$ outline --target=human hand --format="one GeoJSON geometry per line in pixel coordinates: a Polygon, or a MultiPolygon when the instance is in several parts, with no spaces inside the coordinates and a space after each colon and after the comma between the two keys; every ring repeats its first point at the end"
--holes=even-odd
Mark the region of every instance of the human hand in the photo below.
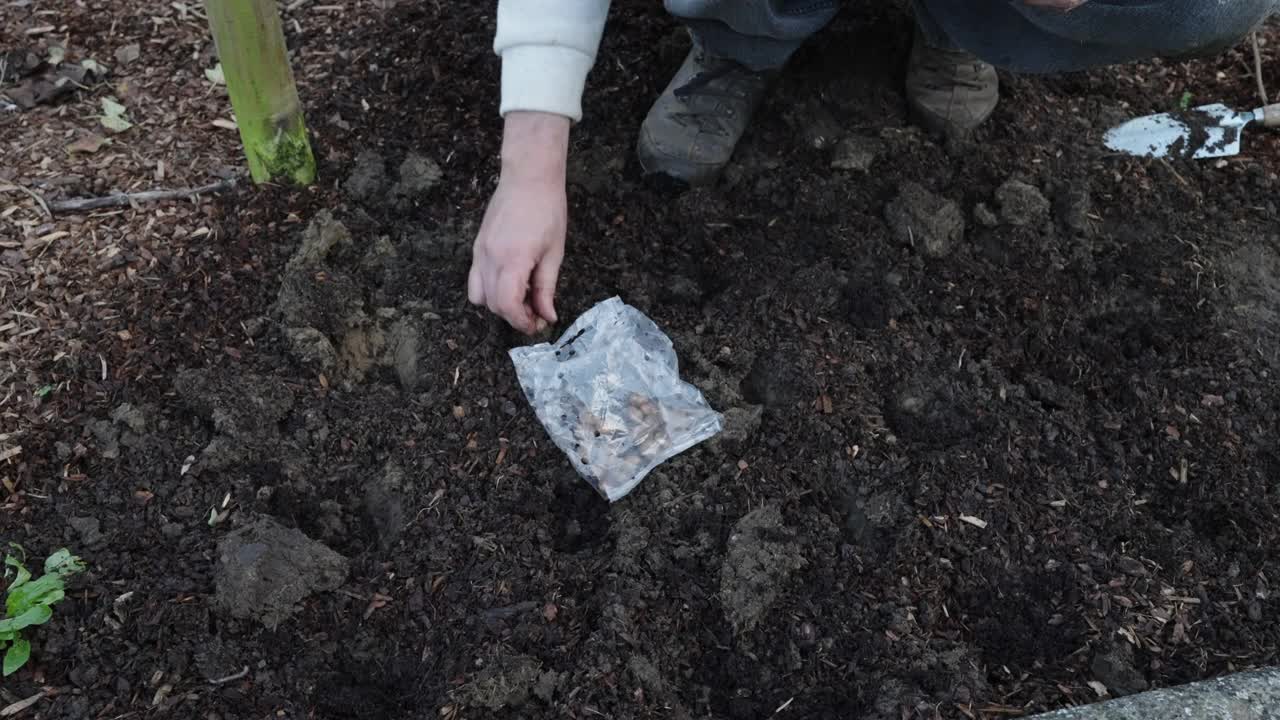
{"type": "Polygon", "coordinates": [[[473,247],[473,256],[468,283],[468,298],[473,304],[486,306],[523,334],[536,334],[557,320],[553,297],[564,252],[567,223],[565,180],[569,119],[563,116],[520,112],[507,115],[504,133],[502,171],[497,188],[490,201],[473,247]]]}

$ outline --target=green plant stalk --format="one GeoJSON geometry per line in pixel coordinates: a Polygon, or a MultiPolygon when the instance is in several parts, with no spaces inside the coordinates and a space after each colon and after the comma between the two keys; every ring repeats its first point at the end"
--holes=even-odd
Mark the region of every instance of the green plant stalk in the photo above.
{"type": "Polygon", "coordinates": [[[83,562],[64,547],[46,558],[43,575],[33,580],[32,575],[23,565],[25,554],[20,545],[10,543],[12,551],[4,556],[4,579],[8,582],[5,590],[4,611],[0,616],[0,650],[7,646],[0,667],[0,675],[7,677],[17,671],[30,659],[31,642],[22,636],[22,630],[47,623],[53,616],[52,606],[65,598],[65,578],[85,570],[83,562]]]}
{"type": "Polygon", "coordinates": [[[310,185],[315,179],[316,170],[293,74],[288,61],[282,26],[274,0],[206,0],[206,9],[251,175],[256,184],[284,178],[298,185],[310,185]]]}

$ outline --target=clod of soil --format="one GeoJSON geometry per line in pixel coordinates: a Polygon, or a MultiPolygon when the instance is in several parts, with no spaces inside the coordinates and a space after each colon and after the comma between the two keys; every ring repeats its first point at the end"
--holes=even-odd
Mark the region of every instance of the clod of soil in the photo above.
{"type": "Polygon", "coordinates": [[[418,200],[439,183],[443,176],[443,172],[436,162],[420,154],[411,152],[406,157],[399,167],[399,181],[393,189],[393,195],[399,196],[411,201],[418,200]]]}
{"type": "Polygon", "coordinates": [[[344,224],[336,220],[329,209],[321,209],[311,220],[303,232],[295,250],[288,263],[290,269],[316,267],[329,258],[330,254],[339,249],[350,248],[353,244],[352,235],[344,224]]]}
{"type": "Polygon", "coordinates": [[[104,419],[94,421],[88,426],[97,450],[105,459],[116,459],[120,457],[119,436],[119,430],[113,422],[104,419]]]}
{"type": "Polygon", "coordinates": [[[173,382],[174,390],[187,407],[204,419],[212,422],[214,429],[223,434],[241,440],[259,439],[278,434],[277,423],[289,413],[294,403],[293,393],[283,381],[273,377],[200,369],[179,372],[173,382]]]}
{"type": "Polygon", "coordinates": [[[387,184],[385,160],[381,154],[373,150],[364,150],[357,156],[353,170],[348,179],[343,185],[343,189],[353,200],[370,201],[376,199],[385,191],[387,184]]]}
{"type": "Polygon", "coordinates": [[[1009,179],[995,191],[995,200],[999,210],[1000,219],[1005,223],[1019,227],[1032,225],[1047,219],[1051,205],[1037,187],[1015,179],[1009,179]]]}
{"type": "Polygon", "coordinates": [[[119,406],[113,412],[111,417],[114,422],[125,425],[128,429],[134,433],[140,434],[146,431],[148,423],[146,411],[129,403],[124,403],[119,406]]]}
{"type": "Polygon", "coordinates": [[[70,517],[66,523],[77,533],[80,543],[88,547],[97,547],[105,538],[101,530],[101,524],[98,519],[90,517],[70,517]]]}
{"type": "Polygon", "coordinates": [[[402,388],[406,391],[410,392],[415,390],[428,379],[431,368],[424,358],[422,338],[424,331],[415,321],[406,318],[395,322],[391,327],[387,339],[390,350],[391,363],[402,388]]]}
{"type": "Polygon", "coordinates": [[[309,225],[282,278],[275,305],[291,355],[305,367],[334,374],[342,381],[360,382],[378,368],[391,368],[407,392],[422,388],[430,378],[429,345],[425,340],[427,318],[439,318],[418,304],[384,305],[395,302],[396,285],[409,282],[417,262],[429,262],[451,256],[461,246],[458,233],[448,230],[408,233],[406,241],[399,246],[380,235],[365,247],[354,248],[348,229],[326,212],[309,225]],[[357,249],[365,251],[358,260],[340,249],[357,249]],[[372,292],[365,292],[368,284],[374,285],[372,292]]]}
{"type": "Polygon", "coordinates": [[[723,411],[723,429],[719,437],[724,441],[738,443],[747,443],[760,428],[764,408],[758,405],[751,405],[746,407],[734,407],[723,411]]]}
{"type": "Polygon", "coordinates": [[[885,217],[896,238],[901,242],[915,247],[927,257],[936,258],[946,257],[964,236],[965,222],[963,213],[956,203],[931,192],[916,182],[907,181],[899,185],[899,194],[885,207],[885,217]]]}
{"type": "Polygon", "coordinates": [[[1264,242],[1243,244],[1227,258],[1223,268],[1228,284],[1228,290],[1235,301],[1232,310],[1243,318],[1260,325],[1280,330],[1280,236],[1272,235],[1264,242]]]}
{"type": "Polygon", "coordinates": [[[839,142],[832,153],[831,167],[835,169],[862,172],[868,172],[883,151],[883,142],[877,139],[863,136],[849,136],[839,142]]]}
{"type": "Polygon", "coordinates": [[[975,205],[973,213],[975,222],[980,226],[989,228],[997,226],[1000,220],[994,211],[985,203],[980,202],[975,205]]]}
{"type": "Polygon", "coordinates": [[[147,415],[141,408],[134,408],[129,402],[118,406],[108,419],[98,419],[89,423],[88,428],[97,451],[105,458],[116,459],[120,457],[122,447],[129,448],[137,447],[143,440],[142,436],[147,427],[147,415]]]}
{"type": "Polygon", "coordinates": [[[551,695],[549,688],[539,686],[542,664],[534,658],[524,655],[509,655],[501,652],[471,681],[457,689],[453,694],[455,700],[467,707],[497,710],[504,708],[518,708],[524,705],[536,690],[541,690],[540,695],[551,695]]]}
{"type": "Polygon", "coordinates": [[[298,602],[317,592],[334,590],[342,585],[349,573],[349,564],[346,558],[308,537],[298,530],[284,527],[269,518],[261,517],[231,532],[218,545],[219,560],[214,580],[216,605],[234,618],[258,621],[272,629],[295,613],[298,602]]]}
{"type": "Polygon", "coordinates": [[[1129,695],[1144,691],[1149,688],[1149,683],[1140,671],[1135,667],[1132,649],[1124,645],[1117,645],[1109,650],[1096,653],[1090,664],[1090,668],[1095,678],[1109,689],[1113,695],[1120,696],[1129,695]]]}
{"type": "Polygon", "coordinates": [[[791,573],[805,566],[806,562],[793,537],[784,527],[780,511],[776,506],[768,505],[746,515],[738,521],[729,537],[725,560],[720,572],[720,598],[728,618],[737,632],[745,632],[754,628],[781,593],[784,585],[791,573]]]}
{"type": "Polygon", "coordinates": [[[331,336],[339,336],[346,330],[359,324],[363,316],[364,303],[361,291],[353,278],[344,273],[308,268],[297,267],[286,272],[281,284],[276,307],[284,325],[291,328],[313,327],[331,336]]]}
{"type": "Polygon", "coordinates": [[[408,153],[398,167],[398,178],[393,184],[387,173],[387,160],[380,152],[366,149],[357,156],[354,168],[342,187],[350,198],[370,205],[405,209],[422,200],[427,193],[439,183],[443,176],[443,171],[435,161],[415,152],[408,153]]]}
{"type": "Polygon", "coordinates": [[[628,679],[637,684],[642,697],[649,703],[659,703],[675,720],[688,720],[691,716],[688,710],[681,701],[679,693],[662,674],[652,661],[640,654],[635,654],[628,658],[626,668],[628,679]]]}
{"type": "Polygon", "coordinates": [[[1090,237],[1095,233],[1095,224],[1089,216],[1092,211],[1092,198],[1088,188],[1072,186],[1062,189],[1056,196],[1054,202],[1054,210],[1059,222],[1070,231],[1079,235],[1090,237]]]}
{"type": "Polygon", "coordinates": [[[365,518],[382,548],[389,549],[398,541],[403,532],[406,520],[403,500],[406,490],[406,476],[404,470],[395,464],[388,463],[380,477],[366,485],[364,496],[364,504],[365,518]]]}
{"type": "Polygon", "coordinates": [[[338,360],[337,352],[329,338],[319,330],[313,327],[297,327],[285,329],[285,336],[293,356],[296,360],[304,366],[323,371],[328,371],[336,368],[338,360]]]}

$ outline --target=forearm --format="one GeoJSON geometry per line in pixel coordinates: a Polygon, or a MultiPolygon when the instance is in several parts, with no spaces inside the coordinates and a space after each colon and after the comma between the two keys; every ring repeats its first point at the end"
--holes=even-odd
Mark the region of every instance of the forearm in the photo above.
{"type": "Polygon", "coordinates": [[[508,113],[505,117],[501,157],[503,178],[563,183],[565,177],[571,119],[566,116],[549,113],[516,111],[508,113]]]}

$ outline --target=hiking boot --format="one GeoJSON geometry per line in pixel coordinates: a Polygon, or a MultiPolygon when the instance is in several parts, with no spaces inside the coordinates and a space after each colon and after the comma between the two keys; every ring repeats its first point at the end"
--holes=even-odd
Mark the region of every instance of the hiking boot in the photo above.
{"type": "Polygon", "coordinates": [[[998,103],[998,77],[994,67],[965,51],[945,49],[929,45],[917,27],[906,76],[906,97],[915,122],[929,131],[949,136],[965,136],[990,116],[998,103]]]}
{"type": "Polygon", "coordinates": [[[752,71],[734,61],[710,55],[695,44],[676,74],[652,107],[642,124],[637,145],[639,159],[645,172],[665,174],[694,186],[712,185],[729,161],[736,146],[764,95],[771,73],[752,71]]]}

